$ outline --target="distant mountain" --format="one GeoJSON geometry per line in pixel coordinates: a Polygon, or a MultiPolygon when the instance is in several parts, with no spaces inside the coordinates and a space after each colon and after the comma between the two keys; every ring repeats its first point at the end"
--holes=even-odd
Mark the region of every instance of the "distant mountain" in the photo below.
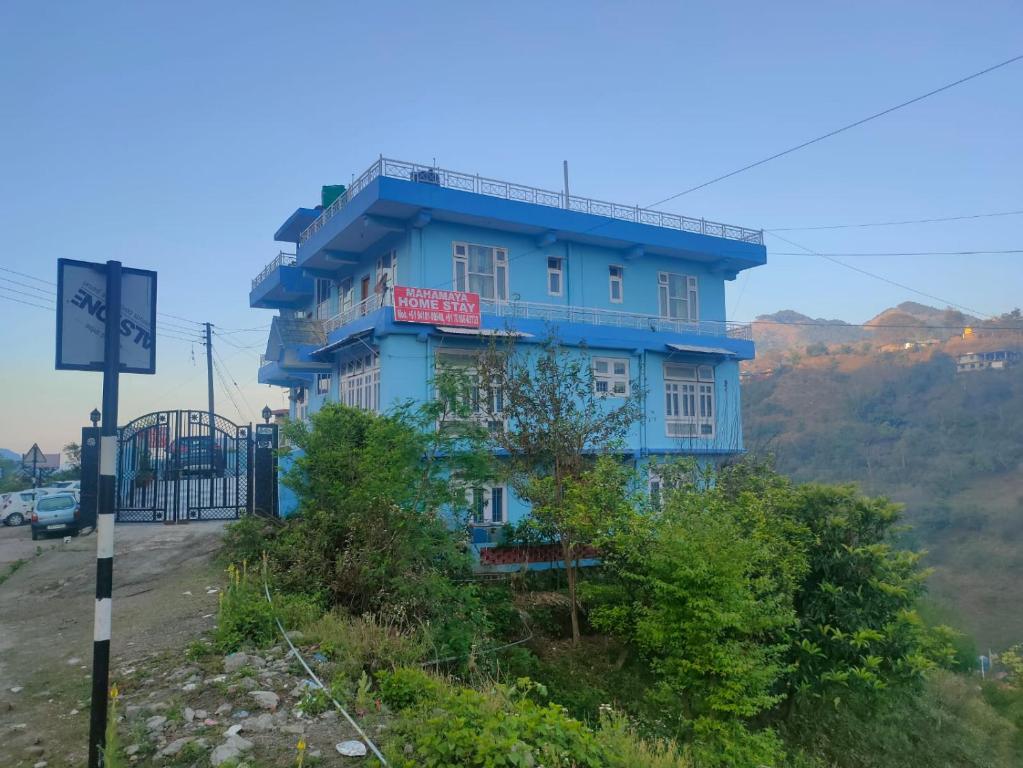
{"type": "Polygon", "coordinates": [[[20,462],[22,457],[20,453],[10,450],[11,449],[0,448],[0,459],[3,459],[11,461],[20,462]]]}
{"type": "Polygon", "coordinates": [[[772,314],[758,316],[753,323],[753,333],[754,339],[761,350],[801,347],[816,343],[837,344],[851,343],[869,338],[870,334],[862,328],[838,319],[813,318],[793,310],[782,310],[772,314]]]}
{"type": "Polygon", "coordinates": [[[884,344],[935,339],[941,341],[960,334],[964,327],[984,324],[980,319],[951,308],[940,309],[915,302],[908,301],[884,310],[861,326],[834,319],[813,318],[793,310],[784,310],[771,314],[758,316],[753,323],[753,337],[762,351],[802,348],[817,344],[834,345],[868,341],[878,344],[884,344]]]}

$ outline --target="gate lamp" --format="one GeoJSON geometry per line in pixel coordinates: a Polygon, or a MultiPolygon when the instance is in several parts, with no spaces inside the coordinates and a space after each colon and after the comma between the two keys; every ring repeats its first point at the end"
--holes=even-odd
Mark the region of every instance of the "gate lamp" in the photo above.
{"type": "Polygon", "coordinates": [[[91,412],[89,416],[90,420],[92,423],[93,427],[96,427],[101,418],[101,412],[95,407],[91,412]]]}
{"type": "Polygon", "coordinates": [[[261,412],[261,414],[267,424],[269,423],[272,415],[272,411],[268,405],[265,405],[261,412]]]}

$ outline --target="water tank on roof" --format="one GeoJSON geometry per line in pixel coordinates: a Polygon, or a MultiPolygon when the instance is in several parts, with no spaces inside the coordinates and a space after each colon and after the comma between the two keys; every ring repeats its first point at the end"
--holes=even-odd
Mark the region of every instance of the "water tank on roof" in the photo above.
{"type": "Polygon", "coordinates": [[[324,185],[321,189],[321,204],[323,208],[327,208],[338,198],[344,195],[346,191],[346,185],[324,185]]]}

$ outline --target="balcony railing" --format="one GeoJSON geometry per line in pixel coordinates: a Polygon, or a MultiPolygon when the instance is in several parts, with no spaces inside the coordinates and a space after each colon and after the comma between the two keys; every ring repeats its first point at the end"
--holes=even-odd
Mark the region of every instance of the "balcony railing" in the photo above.
{"type": "Polygon", "coordinates": [[[282,252],[262,269],[262,271],[252,280],[251,286],[253,290],[265,280],[269,277],[272,272],[279,267],[294,265],[296,260],[296,254],[282,252]]]}
{"type": "Polygon", "coordinates": [[[435,167],[380,157],[300,235],[300,242],[304,242],[319,230],[375,179],[381,176],[412,181],[505,199],[571,210],[614,219],[758,244],[763,244],[763,231],[643,208],[571,195],[567,197],[562,193],[435,167]]]}
{"type": "Polygon", "coordinates": [[[366,299],[342,310],[337,314],[324,321],[324,330],[327,334],[383,306],[383,294],[374,294],[366,299]]]}
{"type": "Polygon", "coordinates": [[[274,363],[275,361],[271,359],[267,358],[266,354],[259,354],[259,369],[270,365],[274,363]]]}
{"type": "Polygon", "coordinates": [[[505,302],[483,299],[481,303],[481,313],[510,318],[535,319],[556,322],[567,322],[655,331],[692,334],[746,340],[752,340],[752,324],[727,321],[686,321],[642,314],[611,310],[529,302],[505,302]]]}

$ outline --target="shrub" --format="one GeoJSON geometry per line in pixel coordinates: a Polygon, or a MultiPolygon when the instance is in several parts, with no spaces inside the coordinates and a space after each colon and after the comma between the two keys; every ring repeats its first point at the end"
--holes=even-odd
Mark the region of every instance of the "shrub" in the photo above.
{"type": "Polygon", "coordinates": [[[274,616],[280,619],[285,628],[296,628],[314,620],[322,611],[314,598],[300,594],[287,594],[276,596],[272,605],[267,601],[262,578],[251,572],[244,563],[241,569],[233,565],[228,567],[229,583],[221,594],[217,628],[214,634],[214,642],[221,653],[233,652],[247,645],[261,647],[273,644],[279,632],[274,616]]]}
{"type": "Polygon", "coordinates": [[[324,615],[303,627],[304,639],[309,642],[318,644],[321,650],[335,665],[336,673],[350,679],[357,679],[363,671],[372,674],[378,671],[415,663],[423,659],[427,651],[421,638],[411,634],[402,633],[396,626],[381,625],[371,614],[352,618],[343,612],[335,611],[324,615]]]}
{"type": "Polygon", "coordinates": [[[382,699],[384,703],[394,711],[401,711],[417,705],[429,699],[435,698],[441,690],[441,684],[436,678],[417,668],[403,667],[390,672],[384,671],[377,674],[382,699]]]}

